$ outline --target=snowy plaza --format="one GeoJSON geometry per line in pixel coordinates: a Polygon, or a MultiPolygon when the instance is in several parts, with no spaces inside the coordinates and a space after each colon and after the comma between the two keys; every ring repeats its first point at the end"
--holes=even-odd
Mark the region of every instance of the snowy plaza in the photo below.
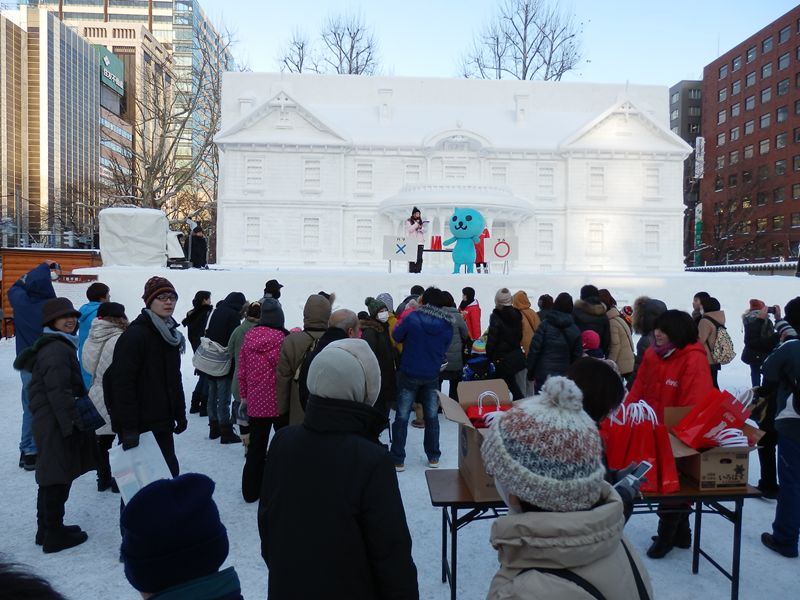
{"type": "MultiPolygon", "coordinates": [[[[719,298],[729,317],[731,335],[737,348],[741,348],[742,336],[739,317],[751,296],[781,304],[798,294],[795,277],[762,277],[726,274],[689,274],[664,277],[623,275],[520,273],[452,276],[444,266],[426,271],[420,276],[365,270],[304,269],[300,268],[172,271],[122,267],[87,270],[111,287],[113,300],[124,304],[130,317],[141,308],[141,288],[148,277],[158,273],[171,279],[180,295],[175,316],[185,315],[195,290],[209,289],[215,302],[231,291],[242,291],[250,300],[260,298],[265,280],[276,278],[285,286],[281,297],[288,327],[302,324],[302,308],[308,295],[322,290],[337,293],[336,308],[362,309],[364,297],[388,290],[399,304],[412,284],[435,284],[455,294],[466,284],[474,287],[483,306],[485,327],[496,288],[523,289],[532,297],[564,290],[574,294],[587,281],[609,288],[621,304],[630,304],[640,293],[663,299],[669,306],[689,309],[692,295],[703,288],[719,298]]],[[[90,536],[87,543],[67,551],[45,556],[34,543],[36,486],[33,475],[16,467],[20,419],[18,374],[10,368],[14,353],[14,340],[0,341],[0,357],[6,365],[1,379],[6,399],[1,410],[4,444],[0,471],[3,487],[0,521],[3,525],[0,552],[45,576],[70,598],[138,598],[138,594],[127,584],[119,561],[119,497],[96,491],[93,472],[75,481],[67,507],[66,523],[80,523],[90,536]]],[[[244,598],[265,598],[268,573],[261,557],[256,519],[257,505],[244,504],[240,490],[243,453],[240,445],[223,446],[207,439],[207,420],[190,414],[188,430],[175,438],[182,472],[207,473],[217,484],[215,497],[230,538],[231,551],[226,564],[235,566],[241,579],[244,598]]],[[[431,506],[424,475],[426,469],[421,430],[409,428],[407,470],[397,475],[412,537],[421,598],[428,600],[449,598],[449,587],[441,582],[441,511],[431,506]]],[[[741,599],[784,594],[795,572],[794,563],[765,549],[758,540],[761,533],[770,529],[776,503],[757,499],[745,501],[741,569],[741,599]]],[[[645,559],[658,600],[694,598],[721,599],[730,598],[729,581],[701,559],[699,575],[691,574],[691,551],[675,549],[663,560],[645,559]]],[[[490,520],[473,523],[460,531],[458,597],[463,600],[484,599],[497,565],[496,553],[489,544],[490,520]]],[[[733,526],[719,517],[708,515],[703,520],[703,548],[727,567],[730,563],[733,526]]],[[[628,522],[624,532],[643,557],[656,527],[656,516],[636,515],[628,522]]],[[[442,468],[457,468],[457,426],[440,415],[442,468]]],[[[749,381],[749,368],[737,359],[721,371],[721,386],[732,391],[743,389],[749,381]]],[[[183,387],[190,391],[195,383],[189,353],[182,360],[183,387]]],[[[57,294],[77,294],[74,300],[79,305],[84,286],[57,285],[57,294]]],[[[758,481],[758,460],[753,452],[750,463],[750,484],[758,481]]],[[[325,502],[325,490],[320,490],[320,502],[325,502]]]]}

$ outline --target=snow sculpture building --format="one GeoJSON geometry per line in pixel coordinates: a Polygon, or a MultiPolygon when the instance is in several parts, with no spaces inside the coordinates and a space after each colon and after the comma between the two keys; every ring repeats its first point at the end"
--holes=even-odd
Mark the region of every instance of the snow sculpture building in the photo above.
{"type": "Polygon", "coordinates": [[[544,82],[244,73],[226,73],[223,80],[222,126],[216,140],[221,153],[218,207],[218,261],[226,264],[313,265],[381,264],[384,235],[401,235],[412,207],[417,205],[430,222],[428,235],[447,235],[447,220],[454,207],[467,206],[481,210],[493,238],[518,237],[517,268],[544,271],[674,271],[682,269],[682,168],[691,148],[668,128],[668,91],[666,87],[544,82]]]}

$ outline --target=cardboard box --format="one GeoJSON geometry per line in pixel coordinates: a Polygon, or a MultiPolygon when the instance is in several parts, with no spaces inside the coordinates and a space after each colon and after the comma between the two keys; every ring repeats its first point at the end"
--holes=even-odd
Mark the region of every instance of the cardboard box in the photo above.
{"type": "Polygon", "coordinates": [[[765,433],[746,424],[741,428],[750,441],[752,446],[742,447],[719,447],[702,450],[696,450],[686,445],[671,433],[671,428],[679,423],[692,407],[667,407],[664,412],[664,423],[670,431],[670,441],[678,469],[696,482],[701,490],[728,489],[733,490],[745,488],[748,484],[749,458],[750,452],[756,449],[756,443],[765,433]]]}
{"type": "MultiPolygon", "coordinates": [[[[466,407],[478,405],[481,394],[487,391],[495,392],[503,404],[511,404],[508,387],[502,379],[460,382],[458,386],[459,403],[440,392],[439,397],[444,415],[450,420],[459,424],[458,443],[458,468],[475,501],[501,501],[494,484],[494,478],[487,474],[480,453],[480,447],[488,429],[476,429],[466,415],[466,407]]],[[[483,404],[495,401],[486,397],[483,404]]]]}

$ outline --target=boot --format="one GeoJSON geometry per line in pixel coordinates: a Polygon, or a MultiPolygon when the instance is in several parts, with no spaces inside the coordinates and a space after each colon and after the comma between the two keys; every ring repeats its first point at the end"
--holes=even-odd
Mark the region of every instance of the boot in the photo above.
{"type": "Polygon", "coordinates": [[[201,409],[202,404],[208,399],[204,397],[198,392],[193,392],[191,402],[189,413],[192,414],[199,414],[201,409]]]}
{"type": "Polygon", "coordinates": [[[40,488],[44,530],[42,538],[43,553],[53,553],[82,544],[88,539],[88,535],[76,526],[67,526],[63,525],[64,506],[69,494],[69,485],[54,485],[40,488]]]}
{"type": "Polygon", "coordinates": [[[690,549],[692,542],[692,535],[689,520],[689,513],[681,516],[679,521],[674,540],[674,544],[677,548],[686,549],[690,549]]]}
{"type": "Polygon", "coordinates": [[[228,444],[239,443],[241,442],[241,438],[233,432],[233,427],[229,424],[227,425],[220,425],[219,429],[220,433],[220,444],[228,444]]]}
{"type": "Polygon", "coordinates": [[[646,552],[647,556],[654,559],[659,559],[664,557],[672,550],[675,545],[675,539],[679,524],[680,516],[675,514],[664,514],[659,517],[658,534],[653,539],[653,543],[646,552]]]}
{"type": "MultiPolygon", "coordinates": [[[[46,528],[44,520],[45,518],[45,512],[43,506],[44,493],[40,487],[37,496],[37,530],[35,536],[35,544],[40,546],[43,544],[44,536],[46,528]]],[[[77,532],[81,531],[80,527],[76,525],[64,525],[63,529],[73,532],[77,532]]]]}
{"type": "Polygon", "coordinates": [[[220,438],[221,434],[220,426],[218,421],[209,421],[209,439],[214,440],[220,438]]]}
{"type": "Polygon", "coordinates": [[[63,526],[58,528],[47,528],[43,542],[43,553],[53,553],[77,546],[87,541],[88,537],[87,533],[78,529],[78,531],[72,531],[63,526]]]}

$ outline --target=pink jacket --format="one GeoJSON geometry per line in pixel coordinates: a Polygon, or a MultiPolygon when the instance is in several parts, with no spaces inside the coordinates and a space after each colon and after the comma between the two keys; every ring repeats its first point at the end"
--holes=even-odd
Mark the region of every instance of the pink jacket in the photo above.
{"type": "Polygon", "coordinates": [[[244,342],[239,355],[238,372],[238,380],[241,399],[247,402],[247,413],[249,417],[262,418],[279,416],[277,398],[277,366],[283,341],[285,337],[284,333],[280,330],[264,326],[256,326],[245,335],[244,342]]]}

